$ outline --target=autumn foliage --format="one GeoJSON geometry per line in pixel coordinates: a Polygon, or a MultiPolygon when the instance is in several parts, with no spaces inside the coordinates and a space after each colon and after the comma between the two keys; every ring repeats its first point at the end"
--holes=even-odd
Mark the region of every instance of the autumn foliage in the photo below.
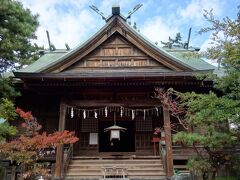
{"type": "MultiPolygon", "coordinates": [[[[66,144],[72,144],[80,140],[76,137],[74,132],[70,132],[66,130],[62,132],[55,132],[51,134],[47,134],[46,132],[40,133],[42,126],[38,123],[36,118],[29,112],[25,112],[21,109],[17,107],[16,112],[24,121],[22,124],[22,128],[25,130],[24,133],[17,138],[9,142],[4,143],[0,145],[0,153],[6,157],[6,158],[19,164],[30,166],[35,164],[39,158],[45,157],[46,153],[45,149],[52,149],[55,151],[56,146],[66,144]]],[[[25,179],[30,177],[34,174],[35,176],[37,172],[47,172],[42,168],[32,168],[32,171],[27,171],[22,175],[25,179]]]]}
{"type": "Polygon", "coordinates": [[[30,121],[35,117],[33,117],[31,112],[24,112],[22,109],[18,108],[17,107],[16,112],[17,114],[26,121],[30,121]]]}

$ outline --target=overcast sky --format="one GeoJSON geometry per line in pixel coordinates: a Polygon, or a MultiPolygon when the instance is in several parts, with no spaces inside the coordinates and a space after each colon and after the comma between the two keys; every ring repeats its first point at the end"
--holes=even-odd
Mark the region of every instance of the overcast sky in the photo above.
{"type": "Polygon", "coordinates": [[[200,28],[206,26],[207,24],[203,17],[203,9],[208,10],[212,9],[216,17],[221,19],[226,16],[232,18],[236,18],[237,10],[237,6],[240,4],[238,0],[140,0],[104,0],[100,1],[96,0],[20,0],[25,8],[29,8],[33,14],[39,14],[39,19],[40,25],[37,31],[37,44],[48,48],[47,41],[46,30],[49,30],[51,42],[55,45],[57,49],[61,48],[65,48],[64,44],[68,43],[71,49],[82,43],[100,29],[105,23],[98,14],[89,8],[90,5],[95,5],[107,16],[111,14],[111,8],[113,4],[118,3],[121,8],[121,13],[125,15],[136,5],[140,3],[144,5],[129,19],[132,23],[136,22],[140,33],[144,34],[149,39],[154,42],[159,42],[159,45],[161,45],[160,41],[167,41],[169,36],[174,37],[177,32],[180,32],[183,38],[183,42],[187,40],[188,32],[189,28],[192,27],[192,34],[190,44],[192,46],[197,46],[205,49],[208,45],[209,34],[202,35],[198,35],[197,32],[200,28]]]}

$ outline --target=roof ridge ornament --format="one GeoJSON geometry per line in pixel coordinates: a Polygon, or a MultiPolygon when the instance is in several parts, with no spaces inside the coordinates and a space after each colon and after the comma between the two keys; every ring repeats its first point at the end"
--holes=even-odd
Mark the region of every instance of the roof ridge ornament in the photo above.
{"type": "Polygon", "coordinates": [[[121,16],[125,21],[130,18],[131,18],[132,14],[134,14],[137,10],[143,6],[143,4],[137,4],[133,9],[129,11],[126,17],[123,17],[121,14],[120,8],[119,4],[114,4],[112,7],[112,15],[111,15],[108,17],[105,16],[104,13],[99,10],[98,7],[97,7],[94,5],[88,6],[103,18],[102,19],[106,21],[107,22],[112,17],[116,15],[121,16]]]}
{"type": "Polygon", "coordinates": [[[119,4],[114,4],[112,7],[112,15],[120,15],[120,8],[119,4]]]}
{"type": "MultiPolygon", "coordinates": [[[[194,51],[198,51],[201,49],[197,47],[191,47],[189,46],[191,33],[192,28],[189,28],[188,38],[186,42],[182,42],[182,37],[179,31],[178,33],[177,33],[175,37],[176,38],[171,38],[169,35],[169,39],[168,42],[165,42],[161,41],[161,44],[163,44],[163,48],[176,49],[182,49],[180,48],[187,50],[194,51]]],[[[155,44],[157,45],[156,42],[155,44]]]]}
{"type": "Polygon", "coordinates": [[[129,11],[126,18],[124,19],[126,20],[132,17],[130,16],[135,13],[135,12],[143,6],[143,4],[137,4],[133,9],[129,11]]]}
{"type": "Polygon", "coordinates": [[[104,14],[104,13],[99,10],[95,5],[90,5],[92,6],[88,6],[103,18],[102,19],[106,21],[107,19],[104,14]]]}

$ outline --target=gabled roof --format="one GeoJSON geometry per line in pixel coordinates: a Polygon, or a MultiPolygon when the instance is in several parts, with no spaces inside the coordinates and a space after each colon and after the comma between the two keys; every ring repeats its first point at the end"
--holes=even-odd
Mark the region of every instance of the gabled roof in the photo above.
{"type": "Polygon", "coordinates": [[[153,43],[126,23],[125,19],[118,15],[113,15],[108,21],[99,31],[82,44],[70,51],[54,51],[46,53],[35,62],[25,68],[18,70],[15,75],[23,73],[60,73],[73,64],[79,61],[90,53],[112,36],[117,33],[127,39],[131,43],[148,55],[154,59],[160,62],[166,66],[175,71],[184,72],[192,72],[206,70],[212,71],[216,68],[201,59],[196,59],[183,57],[180,52],[169,52],[165,49],[161,48],[153,43]]]}

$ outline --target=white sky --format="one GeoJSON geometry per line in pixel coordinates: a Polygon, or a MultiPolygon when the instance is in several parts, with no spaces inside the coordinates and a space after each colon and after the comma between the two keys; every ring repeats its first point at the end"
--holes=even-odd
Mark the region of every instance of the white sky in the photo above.
{"type": "Polygon", "coordinates": [[[142,3],[143,7],[136,12],[131,18],[131,22],[137,22],[137,26],[142,34],[149,38],[148,39],[161,45],[160,41],[167,41],[169,36],[174,37],[177,32],[180,32],[185,42],[187,40],[188,30],[192,26],[192,33],[190,45],[200,47],[205,50],[209,45],[209,33],[201,36],[196,33],[200,28],[206,26],[206,22],[203,18],[203,9],[209,10],[213,9],[215,16],[221,18],[227,15],[231,17],[236,17],[237,7],[238,3],[237,0],[177,0],[173,1],[165,0],[146,0],[142,1],[136,0],[104,0],[100,1],[94,0],[20,0],[25,8],[29,8],[33,14],[39,14],[39,19],[40,25],[36,34],[38,38],[36,42],[39,46],[44,45],[45,48],[48,48],[46,30],[49,31],[51,41],[57,49],[61,48],[65,48],[65,43],[68,43],[71,48],[72,48],[85,41],[105,24],[99,15],[89,8],[89,5],[95,4],[105,15],[111,15],[111,8],[114,3],[120,4],[122,14],[124,15],[138,3],[142,3]]]}

